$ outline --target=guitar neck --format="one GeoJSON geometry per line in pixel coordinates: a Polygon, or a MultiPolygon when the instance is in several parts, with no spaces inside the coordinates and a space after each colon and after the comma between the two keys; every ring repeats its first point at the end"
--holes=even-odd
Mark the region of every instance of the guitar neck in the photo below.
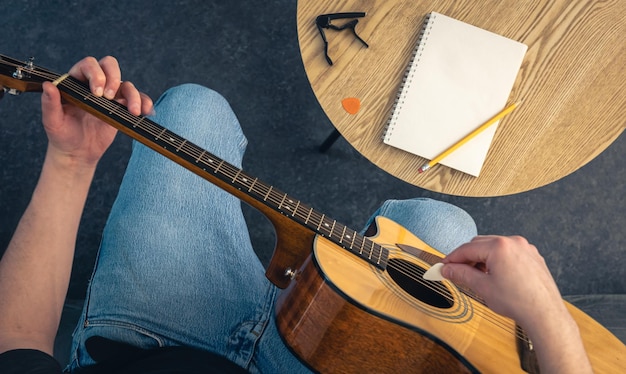
{"type": "Polygon", "coordinates": [[[70,76],[58,74],[33,65],[32,61],[22,62],[0,55],[0,84],[14,91],[41,91],[42,82],[53,82],[61,92],[63,98],[106,122],[137,141],[149,147],[258,209],[274,224],[278,237],[277,249],[268,268],[268,278],[281,287],[285,287],[289,281],[282,273],[288,273],[297,268],[311,251],[311,247],[306,247],[315,235],[321,235],[379,269],[386,269],[389,251],[380,245],[285,193],[249,174],[144,116],[134,116],[123,105],[105,98],[92,95],[87,85],[70,76]],[[280,248],[289,253],[279,253],[280,248]],[[294,239],[292,236],[306,236],[294,239]]]}
{"type": "Polygon", "coordinates": [[[58,88],[76,104],[99,117],[134,139],[178,163],[211,182],[223,188],[243,201],[251,202],[256,206],[261,204],[315,233],[325,237],[341,247],[351,252],[372,265],[381,269],[387,266],[388,252],[385,248],[344,225],[270,185],[249,174],[144,116],[134,116],[123,106],[116,102],[92,95],[86,85],[70,76],[58,83],[58,88]]]}

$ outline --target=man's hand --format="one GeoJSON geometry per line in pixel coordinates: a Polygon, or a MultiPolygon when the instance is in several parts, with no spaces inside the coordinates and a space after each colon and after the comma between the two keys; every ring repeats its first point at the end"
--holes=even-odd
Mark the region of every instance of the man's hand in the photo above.
{"type": "Polygon", "coordinates": [[[561,312],[565,311],[559,291],[548,269],[544,260],[535,247],[522,237],[478,236],[470,242],[463,245],[453,252],[443,261],[445,265],[442,269],[443,276],[458,283],[469,287],[484,299],[489,307],[496,312],[521,322],[526,320],[538,310],[553,305],[561,312]]]}
{"type": "MultiPolygon", "coordinates": [[[[60,161],[69,161],[72,166],[84,166],[95,167],[98,161],[114,139],[117,130],[93,116],[70,104],[63,104],[59,90],[51,83],[47,82],[43,84],[42,107],[42,118],[45,130],[49,139],[48,156],[60,161]]],[[[103,96],[109,99],[114,99],[126,106],[133,115],[148,114],[152,111],[152,102],[149,97],[140,93],[131,82],[122,82],[120,69],[116,59],[109,56],[98,61],[92,57],[87,57],[76,64],[70,69],[69,74],[82,81],[88,81],[92,93],[97,96],[103,96]]]]}
{"type": "Polygon", "coordinates": [[[522,237],[479,236],[450,253],[443,261],[442,275],[453,282],[470,288],[480,296],[493,311],[513,319],[526,330],[537,351],[541,371],[551,373],[592,372],[580,337],[577,325],[564,304],[556,284],[548,269],[544,260],[535,247],[522,237]]]}

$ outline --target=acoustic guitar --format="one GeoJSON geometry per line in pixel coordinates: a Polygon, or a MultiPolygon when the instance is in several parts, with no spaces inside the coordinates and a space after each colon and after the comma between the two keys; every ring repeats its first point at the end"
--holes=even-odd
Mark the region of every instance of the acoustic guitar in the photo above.
{"type": "MultiPolygon", "coordinates": [[[[265,275],[283,291],[278,301],[276,311],[277,325],[287,345],[316,372],[430,372],[496,372],[501,373],[538,372],[531,341],[513,321],[494,313],[473,293],[448,281],[425,281],[421,275],[444,256],[399,225],[380,216],[364,236],[285,193],[232,165],[145,117],[132,115],[120,104],[91,94],[87,85],[73,78],[35,66],[32,61],[20,61],[0,55],[0,83],[8,93],[40,91],[43,81],[54,82],[66,100],[97,116],[117,129],[227,191],[265,214],[275,227],[277,238],[276,248],[265,275]]],[[[626,373],[626,346],[600,324],[570,304],[566,304],[578,325],[594,370],[599,373],[626,373]]]]}

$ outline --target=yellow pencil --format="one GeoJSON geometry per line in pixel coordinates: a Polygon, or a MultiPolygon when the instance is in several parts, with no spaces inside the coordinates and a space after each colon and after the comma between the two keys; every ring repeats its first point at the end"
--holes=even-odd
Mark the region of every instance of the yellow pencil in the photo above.
{"type": "Polygon", "coordinates": [[[440,162],[443,159],[479,134],[499,120],[514,110],[519,104],[519,102],[516,102],[507,107],[470,133],[462,139],[447,149],[429,162],[418,169],[418,172],[421,173],[429,169],[440,162]]]}

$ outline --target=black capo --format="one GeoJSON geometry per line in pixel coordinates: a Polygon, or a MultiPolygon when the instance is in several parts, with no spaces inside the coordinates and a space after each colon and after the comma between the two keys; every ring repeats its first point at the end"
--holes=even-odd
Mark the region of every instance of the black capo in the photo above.
{"type": "Polygon", "coordinates": [[[330,23],[331,21],[336,19],[359,18],[363,17],[367,14],[363,12],[349,12],[347,13],[337,13],[320,15],[316,17],[316,25],[320,33],[324,43],[324,50],[326,59],[329,65],[334,65],[328,54],[328,42],[323,29],[330,29],[338,31],[346,29],[350,29],[354,35],[366,48],[370,46],[361,38],[356,34],[355,27],[358,22],[358,19],[354,19],[341,26],[336,26],[330,23]]]}

